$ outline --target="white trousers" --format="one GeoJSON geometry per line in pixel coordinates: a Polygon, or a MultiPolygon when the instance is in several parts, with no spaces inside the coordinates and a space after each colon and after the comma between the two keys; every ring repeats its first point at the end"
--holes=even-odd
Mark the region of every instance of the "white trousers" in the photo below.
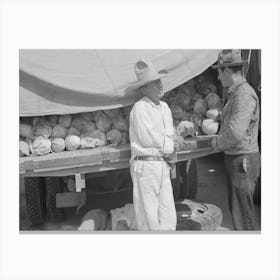
{"type": "Polygon", "coordinates": [[[176,212],[170,176],[170,169],[167,163],[163,161],[140,161],[136,160],[132,162],[130,170],[133,183],[133,202],[135,211],[138,230],[176,230],[176,225],[177,221],[176,212]]]}

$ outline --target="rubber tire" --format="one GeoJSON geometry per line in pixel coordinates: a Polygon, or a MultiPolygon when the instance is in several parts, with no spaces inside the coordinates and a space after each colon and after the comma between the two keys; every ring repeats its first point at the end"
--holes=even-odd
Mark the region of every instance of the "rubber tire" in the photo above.
{"type": "Polygon", "coordinates": [[[46,184],[46,200],[47,216],[51,222],[60,222],[64,220],[64,212],[63,208],[56,208],[56,194],[59,193],[63,192],[63,185],[62,178],[58,177],[47,177],[45,178],[46,184]]]}
{"type": "Polygon", "coordinates": [[[27,177],[24,179],[25,189],[25,196],[26,202],[27,214],[32,225],[40,225],[44,223],[45,222],[46,214],[46,205],[45,192],[46,194],[45,183],[44,178],[38,177],[27,177]]]}
{"type": "Polygon", "coordinates": [[[221,209],[214,205],[210,204],[199,203],[194,201],[189,200],[185,200],[175,204],[177,216],[177,223],[176,230],[180,231],[181,230],[209,231],[216,230],[220,225],[221,227],[223,217],[221,209]],[[194,211],[191,209],[196,209],[197,207],[198,211],[194,211]],[[184,213],[187,217],[181,217],[184,213]],[[193,215],[188,217],[191,213],[195,213],[193,215]],[[203,211],[199,210],[203,208],[203,211]]]}
{"type": "Polygon", "coordinates": [[[181,182],[180,199],[195,199],[197,194],[198,188],[197,164],[196,160],[192,159],[194,160],[190,160],[183,162],[181,162],[179,166],[179,175],[182,179],[181,182]],[[190,161],[190,165],[188,169],[187,171],[187,163],[188,165],[190,161]]]}

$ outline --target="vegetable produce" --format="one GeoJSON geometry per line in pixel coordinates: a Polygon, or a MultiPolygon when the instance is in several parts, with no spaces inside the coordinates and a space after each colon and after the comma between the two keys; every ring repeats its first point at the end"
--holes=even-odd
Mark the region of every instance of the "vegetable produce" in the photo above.
{"type": "Polygon", "coordinates": [[[58,118],[58,123],[68,128],[71,126],[72,118],[72,116],[70,115],[60,115],[58,118]]]}
{"type": "Polygon", "coordinates": [[[207,118],[210,119],[214,120],[215,121],[218,117],[220,115],[220,111],[217,109],[211,109],[207,111],[206,114],[207,118]]]}
{"type": "Polygon", "coordinates": [[[121,112],[120,109],[116,108],[118,109],[111,109],[102,111],[108,116],[113,119],[114,118],[118,116],[118,114],[119,116],[121,112]]]}
{"type": "Polygon", "coordinates": [[[31,142],[30,145],[30,150],[33,156],[40,155],[44,155],[48,154],[51,150],[51,142],[48,138],[41,136],[37,136],[39,137],[35,138],[34,142],[31,142]]]}
{"type": "Polygon", "coordinates": [[[19,141],[19,150],[20,156],[28,156],[30,154],[29,147],[28,143],[24,141],[20,140],[22,141],[19,141]]]}
{"type": "Polygon", "coordinates": [[[206,100],[208,109],[216,109],[221,107],[221,101],[220,97],[216,94],[215,93],[211,93],[207,95],[205,99],[206,100]]]}
{"type": "Polygon", "coordinates": [[[185,137],[190,136],[194,136],[196,131],[195,124],[192,122],[186,121],[182,121],[177,127],[177,135],[185,137]]]}
{"type": "Polygon", "coordinates": [[[117,129],[113,129],[111,130],[106,134],[107,140],[110,144],[118,145],[122,142],[123,136],[122,138],[122,133],[117,129]]]}
{"type": "Polygon", "coordinates": [[[65,141],[66,149],[70,151],[73,151],[78,149],[80,145],[80,137],[75,135],[68,135],[65,139],[65,141]]]}
{"type": "Polygon", "coordinates": [[[95,148],[97,145],[97,140],[100,140],[96,138],[86,137],[84,138],[82,138],[81,141],[81,147],[82,149],[95,148]]]}
{"type": "Polygon", "coordinates": [[[48,115],[50,116],[46,116],[46,120],[51,127],[55,126],[56,125],[58,120],[58,116],[56,115],[48,115]]]}
{"type": "Polygon", "coordinates": [[[176,99],[177,106],[178,104],[181,108],[185,108],[185,109],[189,108],[189,106],[191,102],[191,97],[187,95],[182,93],[178,93],[176,99]]]}
{"type": "Polygon", "coordinates": [[[34,131],[35,136],[42,136],[46,138],[50,137],[52,134],[52,127],[44,120],[40,120],[40,122],[35,126],[34,131]]]}
{"type": "Polygon", "coordinates": [[[201,99],[198,100],[194,103],[193,110],[196,114],[200,115],[204,115],[206,113],[207,109],[207,104],[205,100],[201,99]]]}
{"type": "Polygon", "coordinates": [[[91,121],[85,121],[82,125],[80,132],[81,130],[81,134],[90,132],[95,130],[96,128],[95,124],[91,121]]]}
{"type": "Polygon", "coordinates": [[[113,118],[113,128],[117,129],[121,131],[126,131],[128,130],[128,126],[126,120],[120,115],[119,115],[113,118]]]}
{"type": "Polygon", "coordinates": [[[219,127],[219,123],[214,121],[215,120],[209,119],[205,119],[204,121],[203,119],[202,126],[202,131],[207,135],[213,135],[217,134],[219,127]]]}
{"type": "Polygon", "coordinates": [[[90,112],[84,112],[86,113],[81,113],[80,116],[81,118],[87,121],[93,121],[93,114],[90,112]]]}
{"type": "Polygon", "coordinates": [[[65,140],[62,138],[56,138],[52,140],[51,144],[51,148],[52,152],[56,153],[61,152],[65,149],[65,140]]]}
{"type": "Polygon", "coordinates": [[[77,128],[80,132],[85,125],[86,125],[87,121],[84,119],[80,117],[77,117],[73,119],[71,125],[71,126],[77,128]]]}
{"type": "Polygon", "coordinates": [[[181,107],[177,105],[171,105],[170,108],[172,115],[174,119],[181,120],[183,117],[184,119],[185,113],[184,111],[181,107]]]}
{"type": "Polygon", "coordinates": [[[59,125],[55,125],[52,130],[52,137],[55,138],[63,138],[63,139],[67,136],[68,132],[68,129],[62,125],[60,123],[59,125]]]}
{"type": "Polygon", "coordinates": [[[31,125],[29,124],[27,124],[20,122],[19,128],[19,132],[20,136],[24,137],[31,138],[33,137],[33,129],[31,125]]]}
{"type": "Polygon", "coordinates": [[[70,127],[68,130],[68,135],[73,135],[80,136],[80,132],[77,128],[73,127],[70,127]]]}
{"type": "Polygon", "coordinates": [[[104,132],[108,132],[111,128],[112,126],[112,122],[111,118],[104,114],[96,121],[96,125],[98,129],[104,132]]]}

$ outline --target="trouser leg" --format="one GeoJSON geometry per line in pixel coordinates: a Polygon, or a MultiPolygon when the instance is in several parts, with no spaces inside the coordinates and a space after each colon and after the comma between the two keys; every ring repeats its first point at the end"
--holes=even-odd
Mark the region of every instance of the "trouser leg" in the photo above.
{"type": "Polygon", "coordinates": [[[162,178],[161,185],[159,191],[159,218],[160,228],[163,230],[176,230],[176,225],[177,221],[176,212],[173,194],[172,186],[170,178],[170,170],[166,163],[164,161],[162,164],[162,178]]]}
{"type": "Polygon", "coordinates": [[[247,154],[249,155],[230,156],[226,155],[226,165],[229,178],[230,194],[230,207],[232,215],[233,221],[234,226],[236,230],[258,230],[253,200],[253,196],[256,182],[259,174],[259,163],[258,154],[247,154]],[[246,167],[244,167],[244,161],[246,157],[246,167]]]}
{"type": "Polygon", "coordinates": [[[158,206],[159,187],[161,175],[161,171],[158,165],[151,162],[146,161],[146,162],[137,161],[131,168],[131,174],[133,182],[133,201],[137,223],[139,230],[159,230],[160,228],[159,223],[158,210],[159,204],[158,206]],[[137,168],[137,165],[142,166],[142,168],[137,168]]]}

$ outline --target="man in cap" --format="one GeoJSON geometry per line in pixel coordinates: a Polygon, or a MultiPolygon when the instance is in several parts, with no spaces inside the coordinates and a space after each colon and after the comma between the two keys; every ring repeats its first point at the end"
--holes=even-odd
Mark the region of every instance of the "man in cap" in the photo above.
{"type": "Polygon", "coordinates": [[[168,74],[166,70],[157,72],[151,62],[146,60],[139,60],[135,66],[135,71],[138,81],[130,85],[130,90],[138,90],[144,97],[135,103],[130,114],[130,127],[129,131],[131,146],[131,175],[133,182],[133,201],[138,228],[140,230],[176,230],[176,213],[170,176],[170,168],[166,160],[174,151],[173,122],[171,112],[167,104],[159,100],[163,95],[163,85],[161,79],[168,74]]]}
{"type": "Polygon", "coordinates": [[[218,70],[218,77],[224,88],[227,88],[227,101],[223,109],[221,117],[221,128],[217,137],[212,141],[212,145],[215,150],[224,151],[225,155],[225,164],[228,177],[229,193],[229,202],[234,226],[236,230],[258,230],[253,200],[254,191],[260,171],[260,158],[258,142],[259,108],[259,103],[258,98],[254,90],[249,84],[244,76],[244,67],[248,62],[241,59],[241,50],[234,50],[223,50],[218,57],[218,64],[212,67],[218,70]]]}

